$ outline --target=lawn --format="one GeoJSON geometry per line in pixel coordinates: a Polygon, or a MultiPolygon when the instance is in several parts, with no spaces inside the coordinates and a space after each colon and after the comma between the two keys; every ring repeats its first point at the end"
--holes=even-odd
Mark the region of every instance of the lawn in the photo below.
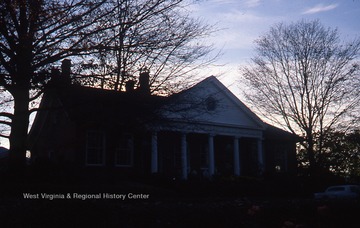
{"type": "Polygon", "coordinates": [[[315,202],[312,198],[305,195],[299,197],[288,194],[259,194],[259,189],[251,194],[249,186],[245,186],[238,183],[209,182],[195,183],[189,183],[181,182],[177,183],[141,182],[120,181],[115,184],[104,182],[85,183],[25,182],[11,182],[1,188],[0,203],[0,217],[1,227],[142,227],[295,227],[359,227],[360,207],[358,203],[352,202],[315,202]],[[25,193],[34,195],[33,199],[23,197],[25,193]],[[248,191],[242,191],[245,187],[248,191]]]}

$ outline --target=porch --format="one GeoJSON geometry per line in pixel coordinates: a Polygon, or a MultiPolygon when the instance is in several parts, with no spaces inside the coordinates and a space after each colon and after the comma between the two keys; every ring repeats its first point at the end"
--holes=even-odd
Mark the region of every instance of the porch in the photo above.
{"type": "Polygon", "coordinates": [[[158,173],[175,178],[179,178],[185,180],[189,178],[210,178],[215,175],[226,176],[238,176],[243,175],[258,176],[263,173],[265,168],[263,146],[263,141],[261,137],[249,137],[249,135],[232,135],[185,132],[167,131],[154,131],[151,135],[151,173],[158,173]]]}

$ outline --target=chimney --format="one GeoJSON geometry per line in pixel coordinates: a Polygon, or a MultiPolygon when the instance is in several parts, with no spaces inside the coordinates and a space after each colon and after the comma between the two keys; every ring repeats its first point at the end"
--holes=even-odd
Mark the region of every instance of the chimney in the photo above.
{"type": "Polygon", "coordinates": [[[150,83],[150,78],[149,71],[146,69],[142,70],[141,69],[140,74],[139,81],[140,87],[139,89],[142,94],[150,94],[150,86],[149,81],[150,83]]]}
{"type": "Polygon", "coordinates": [[[64,59],[62,62],[61,69],[61,73],[62,81],[67,84],[71,84],[71,76],[70,78],[71,70],[71,60],[69,59],[64,59]]]}
{"type": "Polygon", "coordinates": [[[134,91],[134,87],[135,83],[133,80],[130,80],[126,82],[125,86],[126,92],[128,92],[129,93],[134,91]]]}
{"type": "Polygon", "coordinates": [[[55,68],[52,68],[51,71],[51,80],[54,82],[59,82],[60,78],[61,78],[61,74],[59,69],[55,68]]]}

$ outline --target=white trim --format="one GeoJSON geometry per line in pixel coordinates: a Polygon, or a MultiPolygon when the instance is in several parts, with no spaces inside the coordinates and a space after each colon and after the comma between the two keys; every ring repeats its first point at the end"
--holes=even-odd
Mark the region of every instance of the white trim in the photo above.
{"type": "Polygon", "coordinates": [[[208,144],[209,148],[208,152],[209,162],[209,168],[208,166],[209,175],[210,179],[215,173],[215,161],[214,144],[214,135],[209,134],[208,137],[208,144]]]}
{"type": "Polygon", "coordinates": [[[149,129],[155,129],[163,131],[182,132],[188,132],[200,134],[216,134],[226,136],[231,136],[238,135],[242,137],[257,138],[262,138],[263,130],[259,129],[254,129],[237,126],[226,126],[218,124],[208,123],[193,122],[183,121],[170,121],[166,123],[160,123],[157,125],[149,126],[149,129]]]}
{"type": "Polygon", "coordinates": [[[187,135],[184,133],[182,133],[181,136],[181,159],[182,175],[182,179],[186,180],[188,176],[188,165],[187,148],[187,135]]]}
{"type": "MultiPolygon", "coordinates": [[[[187,90],[181,92],[181,94],[190,93],[192,92],[190,91],[195,91],[198,89],[208,88],[210,83],[217,88],[217,90],[223,94],[235,105],[247,116],[257,125],[258,129],[263,130],[265,129],[265,123],[253,112],[237,97],[224,85],[214,76],[210,76],[200,82],[187,90]]],[[[238,127],[242,127],[240,126],[235,126],[238,127]]],[[[195,122],[197,122],[196,119],[195,122]]]]}
{"type": "Polygon", "coordinates": [[[240,162],[240,154],[239,139],[238,137],[234,137],[233,146],[233,152],[234,168],[234,175],[236,176],[240,176],[240,169],[241,171],[240,162]]]}
{"type": "Polygon", "coordinates": [[[151,136],[151,173],[158,173],[158,139],[157,132],[153,132],[151,136]]]}
{"type": "Polygon", "coordinates": [[[257,139],[257,148],[258,158],[258,162],[260,174],[262,174],[265,170],[264,156],[263,145],[263,140],[261,139],[257,139]]]}

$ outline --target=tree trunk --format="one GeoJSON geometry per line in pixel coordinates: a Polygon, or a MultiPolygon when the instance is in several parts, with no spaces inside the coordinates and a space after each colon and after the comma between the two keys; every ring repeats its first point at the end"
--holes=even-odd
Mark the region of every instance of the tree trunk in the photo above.
{"type": "Polygon", "coordinates": [[[10,138],[10,147],[9,170],[13,176],[22,175],[26,165],[26,160],[27,138],[29,123],[29,112],[28,108],[29,100],[29,89],[18,89],[13,92],[14,102],[14,115],[12,119],[12,124],[10,138]]]}
{"type": "Polygon", "coordinates": [[[308,147],[307,150],[309,162],[309,167],[310,175],[314,176],[316,169],[316,164],[314,148],[314,142],[313,138],[312,133],[308,133],[307,140],[308,147]]]}

